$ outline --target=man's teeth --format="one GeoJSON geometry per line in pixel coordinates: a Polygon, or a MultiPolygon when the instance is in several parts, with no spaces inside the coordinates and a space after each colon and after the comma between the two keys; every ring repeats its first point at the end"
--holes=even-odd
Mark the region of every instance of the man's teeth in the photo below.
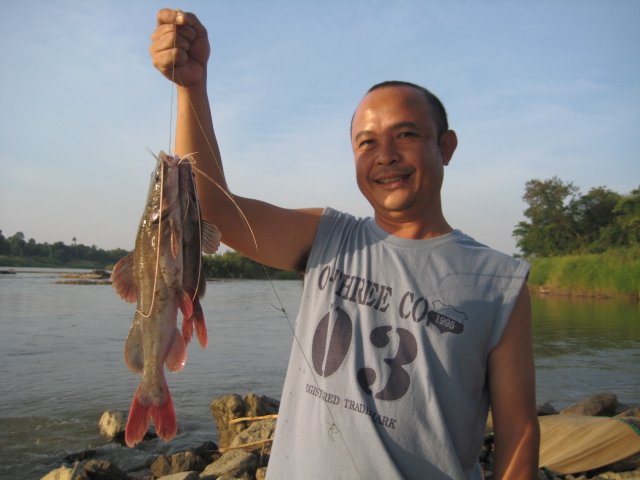
{"type": "Polygon", "coordinates": [[[378,180],[378,183],[383,183],[383,184],[400,181],[407,177],[408,176],[396,176],[398,177],[394,177],[385,179],[378,180]]]}

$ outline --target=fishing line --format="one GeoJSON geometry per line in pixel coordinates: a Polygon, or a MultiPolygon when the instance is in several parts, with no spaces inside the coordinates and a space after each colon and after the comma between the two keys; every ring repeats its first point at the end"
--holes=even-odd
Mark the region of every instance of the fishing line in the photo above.
{"type": "Polygon", "coordinates": [[[153,293],[149,310],[147,314],[142,313],[142,311],[136,309],[137,313],[146,318],[148,318],[152,314],[155,301],[157,282],[159,271],[160,255],[162,224],[162,220],[164,193],[164,162],[157,157],[149,150],[148,150],[158,162],[162,162],[163,164],[160,170],[160,193],[158,215],[158,223],[157,242],[155,271],[153,289],[153,293]]]}
{"type": "MultiPolygon", "coordinates": [[[[280,298],[273,282],[264,264],[259,261],[260,255],[256,237],[245,214],[234,199],[232,194],[226,190],[217,182],[212,178],[201,170],[193,166],[192,168],[212,183],[224,193],[231,201],[240,215],[243,223],[251,235],[255,247],[257,260],[261,265],[269,282],[280,307],[272,306],[283,314],[293,335],[295,341],[308,367],[316,386],[321,389],[317,377],[297,335],[289,317],[280,298]]],[[[328,435],[331,441],[334,441],[333,437],[333,433],[338,433],[360,479],[363,479],[353,456],[339,427],[335,422],[335,418],[329,404],[326,400],[322,399],[332,421],[328,430],[328,435]]],[[[220,173],[224,175],[221,164],[198,116],[195,107],[188,95],[186,96],[192,111],[205,140],[208,146],[212,157],[220,173]]],[[[182,84],[180,76],[177,72],[176,74],[178,81],[182,84]]]]}
{"type": "MultiPolygon", "coordinates": [[[[192,165],[192,169],[200,174],[223,192],[231,201],[239,214],[244,225],[251,236],[255,247],[257,260],[259,260],[260,254],[257,239],[248,219],[229,191],[225,189],[207,174],[195,166],[196,160],[189,154],[182,158],[190,157],[189,161],[192,165]]],[[[312,375],[315,384],[320,389],[318,379],[306,354],[298,337],[272,280],[264,264],[259,261],[270,284],[280,308],[271,305],[283,314],[292,333],[296,343],[312,375]]],[[[171,81],[170,131],[169,136],[169,143],[171,148],[173,121],[174,85],[178,86],[175,81],[176,77],[179,85],[183,85],[180,75],[176,71],[177,52],[176,47],[178,26],[174,22],[174,43],[173,47],[174,59],[172,66],[171,81]]],[[[330,406],[326,400],[322,400],[328,412],[332,422],[328,430],[329,439],[334,442],[333,433],[338,433],[350,459],[360,479],[363,479],[353,456],[341,431],[335,422],[335,418],[330,406]]],[[[204,129],[196,110],[190,98],[186,96],[192,111],[209,149],[216,166],[221,174],[224,175],[221,164],[207,134],[204,129]]],[[[180,9],[175,13],[183,13],[180,9]]],[[[159,249],[158,251],[158,263],[159,261],[159,249]]]]}

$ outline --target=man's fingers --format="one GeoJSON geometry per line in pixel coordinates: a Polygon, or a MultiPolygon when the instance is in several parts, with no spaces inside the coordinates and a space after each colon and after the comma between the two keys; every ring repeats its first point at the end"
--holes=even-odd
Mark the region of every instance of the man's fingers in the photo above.
{"type": "Polygon", "coordinates": [[[164,24],[177,25],[183,25],[192,27],[197,32],[203,31],[206,32],[206,30],[196,16],[196,15],[190,12],[183,12],[180,10],[165,9],[159,10],[157,17],[157,26],[159,27],[164,24]]]}
{"type": "Polygon", "coordinates": [[[151,47],[152,51],[160,51],[172,48],[178,48],[187,51],[190,49],[191,44],[191,40],[180,33],[176,36],[174,29],[164,33],[158,32],[152,36],[152,45],[151,47]]]}
{"type": "Polygon", "coordinates": [[[184,50],[176,49],[168,49],[170,50],[165,50],[155,55],[152,60],[153,65],[164,74],[171,72],[174,68],[184,64],[188,61],[188,56],[184,50]]]}

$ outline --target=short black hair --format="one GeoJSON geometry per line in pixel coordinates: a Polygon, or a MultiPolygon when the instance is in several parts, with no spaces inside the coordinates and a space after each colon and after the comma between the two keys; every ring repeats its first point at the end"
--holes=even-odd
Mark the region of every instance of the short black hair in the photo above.
{"type": "Polygon", "coordinates": [[[443,104],[431,91],[419,85],[410,82],[394,80],[390,80],[379,83],[371,87],[367,92],[367,94],[379,88],[394,86],[401,86],[415,88],[423,93],[432,110],[432,117],[436,125],[438,142],[445,132],[449,130],[447,114],[443,104]]]}

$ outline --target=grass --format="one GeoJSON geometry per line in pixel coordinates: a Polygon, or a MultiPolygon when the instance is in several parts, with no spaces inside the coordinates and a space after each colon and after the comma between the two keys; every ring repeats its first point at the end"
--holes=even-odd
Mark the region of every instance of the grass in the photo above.
{"type": "Polygon", "coordinates": [[[578,295],[607,296],[640,298],[640,244],[633,247],[614,249],[598,254],[575,255],[571,256],[537,258],[532,260],[532,268],[529,280],[530,285],[565,294],[578,295]]]}

